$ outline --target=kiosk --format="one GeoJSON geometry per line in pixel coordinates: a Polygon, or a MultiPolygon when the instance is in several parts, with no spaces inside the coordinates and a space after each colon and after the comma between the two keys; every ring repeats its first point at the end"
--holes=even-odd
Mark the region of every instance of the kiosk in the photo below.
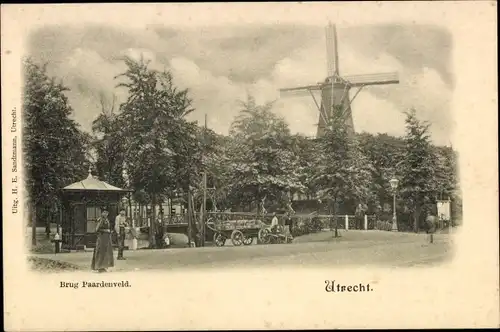
{"type": "Polygon", "coordinates": [[[63,188],[61,193],[62,199],[61,219],[62,243],[62,247],[66,249],[82,249],[95,247],[97,237],[95,231],[97,220],[101,215],[101,208],[107,208],[109,212],[109,219],[113,228],[114,226],[114,221],[119,211],[119,206],[121,197],[130,191],[113,186],[92,176],[90,169],[88,177],[81,181],[69,185],[63,188]]]}

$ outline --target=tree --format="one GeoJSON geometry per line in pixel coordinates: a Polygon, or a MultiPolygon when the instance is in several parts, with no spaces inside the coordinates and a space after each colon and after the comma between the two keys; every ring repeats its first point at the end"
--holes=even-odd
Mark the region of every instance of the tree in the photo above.
{"type": "Polygon", "coordinates": [[[403,174],[400,185],[402,197],[405,200],[413,221],[413,230],[418,233],[420,220],[425,204],[430,203],[435,203],[437,184],[436,185],[437,173],[436,165],[437,161],[430,140],[428,131],[429,127],[428,123],[420,121],[416,116],[416,111],[412,109],[406,113],[406,119],[405,152],[403,162],[401,163],[402,173],[403,174]]]}
{"type": "MultiPolygon", "coordinates": [[[[137,190],[144,190],[151,198],[153,216],[155,216],[155,207],[161,195],[180,186],[185,192],[189,192],[196,181],[195,173],[201,168],[201,144],[198,138],[198,129],[196,124],[186,121],[185,116],[193,111],[187,90],[179,90],[175,87],[171,73],[167,71],[160,72],[148,68],[149,63],[143,60],[135,61],[129,58],[123,58],[128,69],[116,78],[123,78],[127,81],[119,83],[117,87],[125,87],[128,91],[128,98],[120,107],[121,113],[118,120],[123,131],[123,135],[128,138],[126,142],[126,160],[129,177],[132,187],[137,190]]],[[[152,221],[149,233],[150,246],[155,247],[155,227],[152,221]]]]}
{"type": "MultiPolygon", "coordinates": [[[[23,152],[25,164],[26,183],[31,209],[33,233],[32,244],[36,245],[36,222],[40,217],[42,211],[52,208],[53,204],[59,201],[59,190],[63,187],[82,178],[86,173],[89,164],[86,158],[86,150],[88,143],[88,135],[83,134],[70,116],[73,111],[64,92],[68,90],[63,84],[47,74],[47,65],[37,65],[29,58],[24,61],[25,88],[23,96],[23,144],[23,152]]],[[[50,233],[50,219],[45,216],[46,225],[50,233]]]]}
{"type": "Polygon", "coordinates": [[[451,147],[441,146],[437,146],[433,148],[436,159],[436,185],[438,192],[439,198],[444,198],[448,197],[451,198],[455,195],[457,190],[459,186],[457,174],[457,157],[455,152],[451,147]]]}
{"type": "Polygon", "coordinates": [[[207,188],[215,188],[215,189],[210,196],[213,201],[211,205],[215,204],[218,208],[223,209],[227,208],[230,181],[231,149],[232,137],[220,135],[214,133],[210,133],[211,139],[210,145],[211,149],[205,153],[205,165],[207,173],[207,188]]]}
{"type": "Polygon", "coordinates": [[[304,188],[300,181],[300,173],[301,169],[297,158],[292,149],[293,141],[288,126],[284,120],[272,113],[272,102],[257,106],[253,97],[249,95],[247,101],[241,103],[241,111],[232,124],[230,130],[230,136],[233,140],[230,148],[231,160],[229,175],[229,191],[233,200],[250,204],[257,203],[260,212],[263,200],[269,200],[274,203],[282,204],[289,199],[289,194],[297,190],[303,190],[304,188]]]}
{"type": "Polygon", "coordinates": [[[314,179],[316,186],[319,190],[317,194],[318,198],[328,202],[329,210],[334,217],[335,237],[338,237],[338,224],[336,216],[340,201],[345,202],[349,200],[355,200],[364,203],[367,201],[370,194],[369,189],[369,184],[371,181],[371,165],[360,149],[356,139],[348,134],[345,124],[345,114],[342,113],[340,107],[335,107],[333,114],[329,119],[323,136],[319,140],[320,158],[314,179]]]}
{"type": "Polygon", "coordinates": [[[318,141],[301,135],[295,135],[293,138],[294,141],[293,146],[294,153],[298,161],[298,164],[301,169],[299,173],[299,180],[304,187],[304,193],[309,199],[316,195],[317,188],[315,183],[313,180],[315,174],[315,170],[319,162],[320,156],[320,150],[318,147],[318,141]]]}
{"type": "Polygon", "coordinates": [[[383,204],[392,200],[392,193],[389,182],[392,177],[401,177],[401,169],[400,165],[404,157],[405,146],[405,142],[403,138],[395,137],[384,133],[375,135],[367,133],[362,133],[358,135],[358,139],[362,153],[366,156],[373,167],[372,172],[371,192],[373,193],[373,197],[369,203],[370,209],[374,212],[380,209],[383,204]]]}
{"type": "Polygon", "coordinates": [[[125,159],[126,139],[123,134],[119,119],[116,113],[115,107],[116,99],[114,94],[111,105],[106,105],[106,100],[103,94],[100,98],[101,106],[101,112],[92,124],[93,140],[92,146],[96,155],[96,160],[95,164],[97,173],[100,179],[108,182],[113,185],[122,187],[124,185],[123,172],[125,159]]]}

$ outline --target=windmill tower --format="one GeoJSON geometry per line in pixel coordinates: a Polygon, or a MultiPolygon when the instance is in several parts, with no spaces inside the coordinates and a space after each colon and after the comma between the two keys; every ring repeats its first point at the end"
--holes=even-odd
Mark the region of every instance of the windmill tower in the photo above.
{"type": "Polygon", "coordinates": [[[397,72],[344,76],[340,76],[336,26],[329,23],[325,30],[326,34],[327,68],[327,76],[324,81],[313,85],[280,89],[280,96],[286,96],[289,92],[302,91],[308,91],[313,99],[319,112],[319,117],[317,133],[317,137],[321,137],[329,120],[332,116],[334,111],[343,113],[345,117],[345,125],[350,135],[354,134],[354,126],[351,109],[351,105],[354,100],[363,87],[373,85],[398,84],[399,80],[397,72]],[[313,93],[315,91],[321,91],[321,101],[319,103],[313,93]],[[358,88],[351,100],[349,92],[353,88],[358,88]]]}

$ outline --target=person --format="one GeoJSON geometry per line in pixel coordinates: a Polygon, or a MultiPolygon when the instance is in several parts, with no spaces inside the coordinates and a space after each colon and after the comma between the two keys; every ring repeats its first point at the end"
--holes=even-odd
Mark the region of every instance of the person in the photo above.
{"type": "Polygon", "coordinates": [[[286,216],[285,225],[289,227],[286,228],[288,228],[287,232],[292,233],[293,221],[292,217],[295,213],[295,212],[290,201],[289,203],[288,201],[287,208],[286,216]]]}
{"type": "Polygon", "coordinates": [[[273,233],[276,232],[278,224],[279,224],[278,219],[275,211],[273,214],[272,222],[271,220],[271,226],[270,228],[273,233]]]}
{"type": "Polygon", "coordinates": [[[360,203],[359,203],[356,208],[355,212],[356,228],[357,229],[363,229],[363,222],[364,212],[363,205],[360,203]]]}
{"type": "Polygon", "coordinates": [[[156,242],[157,246],[161,248],[162,247],[164,246],[164,231],[163,216],[163,212],[159,212],[156,225],[156,234],[155,232],[156,238],[156,242]]]}
{"type": "Polygon", "coordinates": [[[119,213],[120,214],[116,216],[115,221],[115,232],[117,233],[118,237],[118,251],[117,260],[126,260],[123,256],[124,247],[125,235],[125,229],[128,225],[127,221],[126,220],[125,209],[122,208],[119,213]]]}
{"type": "Polygon", "coordinates": [[[113,252],[111,236],[112,231],[110,222],[108,218],[108,211],[103,208],[101,217],[97,221],[96,230],[97,236],[96,245],[94,249],[91,264],[91,269],[95,271],[96,270],[99,272],[106,272],[106,269],[114,266],[113,252]]]}
{"type": "Polygon", "coordinates": [[[432,235],[436,232],[437,220],[436,216],[431,213],[428,213],[426,217],[426,231],[428,235],[429,233],[429,242],[432,243],[434,242],[434,235],[432,235]]]}

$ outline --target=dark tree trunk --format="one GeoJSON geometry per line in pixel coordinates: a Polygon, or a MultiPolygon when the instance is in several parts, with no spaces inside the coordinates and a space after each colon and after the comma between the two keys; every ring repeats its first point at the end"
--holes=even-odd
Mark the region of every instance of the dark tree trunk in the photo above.
{"type": "Polygon", "coordinates": [[[336,214],[338,210],[338,204],[337,199],[334,199],[334,205],[333,203],[334,208],[333,211],[333,215],[335,219],[335,238],[337,238],[339,237],[338,232],[338,219],[336,214]]]}
{"type": "Polygon", "coordinates": [[[338,235],[338,220],[336,215],[337,207],[337,202],[336,198],[333,199],[329,199],[328,204],[328,212],[331,216],[332,219],[333,217],[334,236],[334,238],[340,237],[338,235]]]}
{"type": "Polygon", "coordinates": [[[139,227],[142,227],[142,215],[143,211],[142,208],[142,204],[140,203],[138,203],[137,207],[138,211],[137,222],[139,227]]]}
{"type": "Polygon", "coordinates": [[[191,243],[193,239],[192,234],[193,236],[192,227],[192,215],[191,213],[192,209],[191,190],[192,189],[188,188],[187,198],[188,202],[187,216],[188,226],[188,246],[191,247],[191,243]]]}
{"type": "MultiPolygon", "coordinates": [[[[130,214],[129,216],[130,220],[130,225],[132,228],[132,221],[134,218],[134,213],[132,209],[132,203],[131,194],[129,191],[128,196],[128,202],[130,214]]],[[[135,221],[133,226],[136,227],[135,221]]]]}
{"type": "Polygon", "coordinates": [[[327,205],[327,213],[330,217],[329,221],[329,225],[330,231],[333,231],[334,229],[334,224],[333,215],[332,211],[333,211],[332,207],[332,203],[331,200],[328,200],[327,205]]]}
{"type": "Polygon", "coordinates": [[[56,233],[60,235],[61,235],[62,231],[61,229],[62,225],[63,215],[63,205],[61,201],[59,203],[58,210],[58,214],[57,218],[58,218],[56,226],[56,233]]]}
{"type": "Polygon", "coordinates": [[[156,195],[152,193],[152,204],[151,215],[149,231],[149,244],[150,248],[155,248],[156,246],[155,229],[156,221],[155,217],[156,207],[156,195]]]}
{"type": "Polygon", "coordinates": [[[46,217],[45,224],[45,233],[46,239],[50,239],[50,227],[53,216],[53,212],[51,211],[50,210],[46,217]]]}
{"type": "Polygon", "coordinates": [[[37,243],[36,238],[36,228],[37,214],[37,210],[36,203],[32,205],[31,213],[31,217],[32,235],[32,246],[35,247],[37,243]]]}
{"type": "Polygon", "coordinates": [[[414,213],[413,214],[413,228],[415,233],[418,233],[419,231],[419,220],[421,211],[421,207],[417,205],[417,206],[414,213]]]}

